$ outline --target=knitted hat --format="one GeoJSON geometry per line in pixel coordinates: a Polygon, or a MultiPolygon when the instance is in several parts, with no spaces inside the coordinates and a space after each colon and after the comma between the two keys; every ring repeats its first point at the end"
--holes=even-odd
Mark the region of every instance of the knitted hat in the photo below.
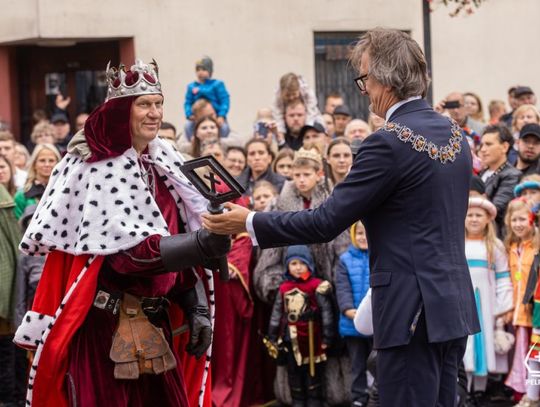
{"type": "Polygon", "coordinates": [[[473,197],[469,198],[469,208],[477,207],[480,208],[484,209],[489,215],[491,220],[494,220],[497,214],[497,210],[493,203],[486,199],[481,197],[473,197]]]}
{"type": "Polygon", "coordinates": [[[536,181],[528,180],[530,181],[525,181],[517,185],[514,189],[514,196],[516,197],[520,197],[524,190],[529,189],[535,189],[540,190],[540,182],[536,181]]]}
{"type": "Polygon", "coordinates": [[[210,77],[212,76],[213,72],[213,62],[211,58],[207,56],[203,56],[202,58],[196,61],[196,69],[201,68],[209,72],[210,77]]]}
{"type": "Polygon", "coordinates": [[[285,263],[287,270],[288,274],[288,267],[291,261],[295,260],[299,260],[306,264],[310,272],[313,273],[314,271],[314,262],[310,251],[307,246],[303,245],[297,245],[293,246],[288,247],[285,259],[285,263]]]}

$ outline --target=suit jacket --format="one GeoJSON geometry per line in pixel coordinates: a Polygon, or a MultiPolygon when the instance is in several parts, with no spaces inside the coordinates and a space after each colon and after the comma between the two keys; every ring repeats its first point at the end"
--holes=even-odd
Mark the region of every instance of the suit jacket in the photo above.
{"type": "MultiPolygon", "coordinates": [[[[471,155],[465,136],[461,142],[461,153],[457,154],[455,161],[444,163],[430,158],[427,152],[418,152],[408,143],[401,141],[395,132],[382,129],[372,134],[362,143],[349,174],[343,182],[337,185],[330,197],[319,208],[297,212],[278,212],[256,213],[252,221],[258,244],[263,248],[302,243],[306,244],[329,241],[360,219],[365,225],[369,243],[374,332],[374,346],[379,349],[408,344],[414,332],[415,318],[422,307],[425,314],[429,343],[442,342],[470,335],[478,331],[479,327],[471,281],[465,256],[464,222],[468,206],[468,192],[472,169],[471,155]]],[[[399,107],[391,116],[390,121],[407,127],[439,146],[447,145],[452,134],[449,120],[434,112],[425,100],[414,100],[399,107]]]]}

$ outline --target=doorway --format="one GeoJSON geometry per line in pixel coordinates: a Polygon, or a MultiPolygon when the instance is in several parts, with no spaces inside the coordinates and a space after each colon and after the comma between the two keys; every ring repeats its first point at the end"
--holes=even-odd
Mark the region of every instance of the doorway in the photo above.
{"type": "MultiPolygon", "coordinates": [[[[110,60],[112,65],[117,66],[120,60],[122,40],[110,40],[108,41],[84,42],[75,43],[71,46],[53,47],[46,47],[34,45],[27,45],[17,46],[16,53],[16,63],[18,74],[18,81],[21,143],[28,144],[34,121],[33,115],[36,111],[43,110],[49,118],[54,110],[57,97],[66,101],[69,97],[70,103],[65,107],[73,130],[76,116],[81,113],[89,113],[96,107],[103,102],[106,96],[107,86],[105,72],[106,65],[110,60]]],[[[133,41],[130,39],[132,51],[133,56],[133,41]]],[[[133,61],[126,61],[127,65],[133,61]]]]}

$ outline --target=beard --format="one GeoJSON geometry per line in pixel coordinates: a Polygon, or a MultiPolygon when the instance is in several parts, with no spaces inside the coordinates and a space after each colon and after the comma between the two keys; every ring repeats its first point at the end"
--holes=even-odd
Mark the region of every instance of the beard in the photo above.
{"type": "Polygon", "coordinates": [[[518,155],[521,162],[524,164],[529,166],[536,163],[540,157],[540,155],[535,156],[531,158],[525,157],[523,156],[521,152],[518,151],[518,155]]]}

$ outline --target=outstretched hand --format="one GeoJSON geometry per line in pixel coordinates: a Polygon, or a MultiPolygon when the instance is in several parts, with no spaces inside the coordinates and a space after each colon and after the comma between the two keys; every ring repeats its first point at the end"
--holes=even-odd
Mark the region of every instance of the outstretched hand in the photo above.
{"type": "Polygon", "coordinates": [[[226,209],[223,214],[213,215],[209,213],[204,213],[202,216],[202,223],[204,228],[216,234],[228,235],[232,235],[244,232],[246,231],[246,221],[247,217],[250,212],[248,209],[242,206],[230,203],[225,203],[224,205],[226,209]]]}

